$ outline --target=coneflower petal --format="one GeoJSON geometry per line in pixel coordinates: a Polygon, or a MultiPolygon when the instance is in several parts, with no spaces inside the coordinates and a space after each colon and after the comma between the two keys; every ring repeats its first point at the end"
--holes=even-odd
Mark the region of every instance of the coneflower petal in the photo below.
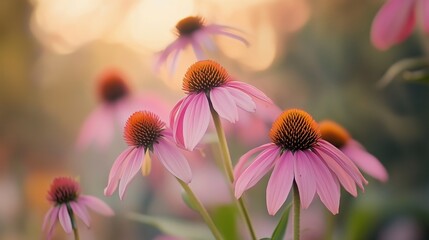
{"type": "Polygon", "coordinates": [[[303,208],[308,208],[313,199],[316,192],[316,181],[314,172],[313,167],[308,158],[302,151],[299,150],[294,153],[295,156],[294,161],[295,161],[294,166],[295,180],[297,184],[299,191],[301,202],[303,208]]]}
{"type": "Polygon", "coordinates": [[[261,91],[255,87],[249,84],[237,81],[230,81],[225,84],[227,86],[241,90],[246,93],[250,95],[267,103],[271,104],[273,103],[271,99],[268,97],[261,91]]]}
{"type": "Polygon", "coordinates": [[[235,186],[235,197],[240,198],[243,192],[255,185],[266,173],[272,169],[275,163],[278,158],[279,152],[278,148],[268,148],[259,154],[255,159],[243,173],[236,179],[235,186]]]}
{"type": "Polygon", "coordinates": [[[84,204],[85,205],[96,212],[106,216],[113,216],[114,214],[113,210],[105,203],[99,199],[95,197],[87,195],[81,195],[78,200],[79,205],[80,204],[84,204]]]}
{"type": "Polygon", "coordinates": [[[274,216],[286,200],[292,186],[293,181],[294,177],[294,157],[290,151],[287,151],[279,158],[275,165],[267,186],[266,193],[266,198],[268,213],[274,216]]]}
{"type": "Polygon", "coordinates": [[[247,46],[251,45],[250,44],[246,39],[237,34],[230,32],[230,30],[233,30],[241,32],[239,29],[227,26],[214,24],[212,24],[205,27],[205,31],[212,34],[218,34],[226,36],[232,38],[241,42],[247,46]]]}
{"type": "Polygon", "coordinates": [[[139,147],[141,148],[135,148],[133,153],[131,153],[128,159],[124,164],[123,171],[119,185],[119,195],[121,200],[122,200],[126,189],[129,183],[132,179],[139,171],[141,169],[143,156],[145,151],[143,147],[139,147]]]}
{"type": "Polygon", "coordinates": [[[265,144],[251,150],[244,154],[238,161],[238,162],[234,168],[234,179],[236,180],[241,175],[244,170],[245,169],[243,169],[251,156],[258,152],[265,150],[269,147],[276,146],[272,143],[267,143],[269,144],[265,144]]]}
{"type": "Polygon", "coordinates": [[[213,105],[214,110],[218,113],[221,117],[226,119],[232,123],[235,123],[238,119],[238,114],[237,107],[236,103],[231,95],[228,90],[220,87],[219,88],[215,88],[210,91],[210,99],[213,105]]]}
{"type": "Polygon", "coordinates": [[[48,239],[51,239],[52,231],[54,228],[54,226],[58,218],[59,209],[61,209],[57,206],[53,206],[55,207],[51,207],[46,214],[44,220],[42,227],[43,230],[47,233],[48,237],[48,239]]]}
{"type": "Polygon", "coordinates": [[[309,163],[313,166],[314,174],[315,179],[317,179],[316,183],[317,187],[317,192],[321,200],[328,209],[334,214],[338,214],[339,210],[340,196],[340,187],[338,182],[324,162],[320,161],[320,157],[316,155],[310,151],[306,151],[305,153],[309,159],[309,163]]]}
{"type": "Polygon", "coordinates": [[[371,40],[375,47],[381,50],[385,50],[398,43],[402,41],[409,36],[412,32],[413,28],[415,24],[415,10],[416,0],[390,0],[385,3],[377,14],[372,24],[371,31],[371,40]]]}
{"type": "Polygon", "coordinates": [[[344,154],[350,157],[350,158],[358,167],[371,176],[385,183],[388,179],[388,174],[384,166],[380,162],[377,158],[372,155],[365,150],[364,147],[354,140],[349,140],[347,144],[342,147],[341,150],[344,154]]]}
{"type": "Polygon", "coordinates": [[[91,113],[80,129],[78,138],[76,142],[76,149],[81,150],[93,142],[101,149],[106,148],[113,136],[113,132],[114,126],[112,117],[113,117],[107,106],[103,105],[99,107],[91,113]],[[102,136],[99,135],[102,134],[102,136]]]}
{"type": "Polygon", "coordinates": [[[84,222],[87,227],[90,227],[90,217],[84,205],[83,206],[76,202],[70,202],[70,206],[72,209],[74,214],[75,214],[84,222]]]}
{"type": "Polygon", "coordinates": [[[64,230],[67,234],[70,234],[72,231],[72,226],[70,217],[68,213],[67,206],[66,204],[62,204],[60,207],[59,212],[59,216],[58,214],[60,224],[61,224],[64,230]]]}
{"type": "Polygon", "coordinates": [[[242,91],[235,88],[229,87],[228,86],[224,88],[226,88],[230,94],[234,99],[237,105],[238,106],[244,110],[250,112],[254,112],[256,109],[256,104],[248,94],[242,91]]]}
{"type": "Polygon", "coordinates": [[[195,54],[198,61],[200,61],[206,59],[204,56],[204,52],[199,42],[193,39],[191,39],[190,43],[195,54]]]}
{"type": "Polygon", "coordinates": [[[165,139],[161,139],[158,144],[156,144],[152,147],[154,148],[153,153],[160,161],[165,167],[168,171],[178,178],[187,183],[190,183],[192,179],[192,173],[189,164],[184,156],[176,146],[172,143],[165,139]]]}
{"type": "MultiPolygon", "coordinates": [[[[181,121],[180,115],[177,121],[177,126],[183,126],[183,132],[184,144],[187,149],[192,151],[201,139],[207,130],[210,120],[210,111],[209,104],[207,98],[204,93],[192,94],[187,97],[191,98],[187,108],[182,109],[183,113],[183,122],[178,122],[181,121]]],[[[179,128],[175,131],[180,130],[179,128]]]]}
{"type": "Polygon", "coordinates": [[[125,167],[125,162],[135,148],[136,147],[129,147],[119,155],[115,161],[110,171],[109,176],[107,187],[104,190],[104,194],[107,196],[111,196],[116,189],[118,185],[119,180],[123,171],[121,170],[125,167]]]}

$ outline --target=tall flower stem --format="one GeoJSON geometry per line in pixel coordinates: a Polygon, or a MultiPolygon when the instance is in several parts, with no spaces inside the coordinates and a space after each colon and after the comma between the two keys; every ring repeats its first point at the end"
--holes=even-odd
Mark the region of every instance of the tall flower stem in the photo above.
{"type": "Polygon", "coordinates": [[[212,232],[216,240],[223,240],[223,238],[213,221],[212,219],[205,208],[193,192],[188,185],[188,184],[177,178],[178,181],[188,196],[191,203],[201,215],[208,226],[212,232]]]}
{"type": "Polygon", "coordinates": [[[297,240],[301,239],[300,238],[300,212],[301,208],[300,204],[300,200],[299,191],[296,182],[294,182],[293,185],[293,197],[294,215],[294,238],[292,239],[297,240]]]}
{"type": "MultiPolygon", "coordinates": [[[[225,135],[221,122],[220,118],[217,112],[210,106],[212,117],[214,122],[220,145],[224,169],[230,183],[231,188],[231,192],[233,192],[232,185],[234,181],[233,168],[230,154],[225,135]]],[[[257,239],[256,235],[251,222],[249,214],[245,206],[243,199],[239,198],[237,201],[237,204],[243,217],[244,218],[250,234],[252,239],[255,240],[257,239]]]]}
{"type": "Polygon", "coordinates": [[[75,217],[73,211],[70,206],[71,205],[67,204],[67,210],[69,214],[72,225],[73,235],[74,233],[74,239],[76,240],[80,240],[79,236],[78,229],[75,217]]]}

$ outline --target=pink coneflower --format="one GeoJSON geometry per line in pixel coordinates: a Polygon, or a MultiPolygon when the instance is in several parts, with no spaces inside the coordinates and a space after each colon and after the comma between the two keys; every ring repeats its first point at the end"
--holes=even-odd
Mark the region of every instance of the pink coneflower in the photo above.
{"type": "Polygon", "coordinates": [[[372,24],[371,33],[371,40],[374,45],[381,50],[385,50],[396,44],[401,42],[411,35],[416,21],[416,16],[421,17],[424,31],[429,33],[429,1],[423,0],[388,0],[378,12],[372,24]]]}
{"type": "Polygon", "coordinates": [[[167,119],[169,109],[168,105],[155,95],[150,93],[140,94],[133,93],[125,75],[117,69],[113,68],[109,68],[100,75],[97,82],[97,94],[99,101],[99,105],[88,117],[81,128],[76,145],[78,149],[82,149],[93,143],[100,149],[106,149],[113,139],[115,127],[124,125],[129,115],[143,107],[149,110],[157,110],[164,121],[167,119]]]}
{"type": "Polygon", "coordinates": [[[207,129],[210,121],[211,111],[215,111],[221,117],[233,123],[238,120],[238,107],[249,112],[254,112],[256,107],[252,97],[257,98],[267,103],[273,103],[266,95],[256,88],[248,84],[241,82],[232,80],[227,71],[219,64],[211,60],[204,60],[195,63],[188,68],[183,81],[183,89],[187,95],[179,101],[173,109],[170,115],[170,122],[173,129],[173,136],[178,144],[192,151],[203,136],[207,129]]]}
{"type": "Polygon", "coordinates": [[[351,137],[347,130],[338,124],[332,121],[327,121],[319,123],[322,140],[323,139],[327,141],[339,149],[347,156],[363,171],[382,182],[386,182],[388,179],[388,174],[386,170],[379,160],[368,152],[365,149],[360,143],[353,139],[351,137]]]}
{"type": "Polygon", "coordinates": [[[65,232],[69,235],[73,230],[77,235],[75,215],[77,215],[85,224],[88,228],[90,225],[90,217],[87,211],[87,207],[103,215],[110,216],[114,215],[113,210],[106,204],[97,198],[89,195],[81,195],[79,183],[74,179],[67,177],[59,177],[54,179],[48,192],[48,200],[54,205],[49,210],[45,216],[43,224],[43,229],[47,234],[47,238],[51,239],[53,230],[56,223],[59,221],[65,232]]]}
{"type": "Polygon", "coordinates": [[[244,191],[252,187],[269,171],[274,168],[268,183],[266,194],[268,211],[270,215],[274,215],[284,203],[290,191],[292,184],[296,184],[299,191],[302,207],[307,208],[310,204],[316,192],[324,204],[333,214],[337,214],[339,210],[340,184],[353,196],[357,196],[356,184],[363,190],[363,185],[366,181],[352,161],[335,147],[320,137],[321,135],[317,124],[309,114],[301,110],[293,109],[284,111],[273,124],[269,135],[272,142],[251,150],[240,158],[235,170],[235,197],[240,198],[244,191]],[[247,168],[243,169],[245,164],[252,155],[262,151],[247,168]]]}
{"type": "Polygon", "coordinates": [[[109,176],[108,184],[104,191],[105,195],[111,196],[118,186],[119,181],[119,193],[120,199],[122,199],[128,184],[141,168],[144,176],[150,174],[151,158],[158,159],[169,172],[186,183],[190,182],[192,178],[191,170],[186,159],[176,146],[169,130],[165,128],[165,123],[160,120],[158,116],[151,112],[145,111],[139,111],[131,115],[126,123],[124,130],[124,138],[129,146],[125,151],[121,153],[112,166],[109,176]]]}
{"type": "Polygon", "coordinates": [[[223,35],[237,40],[247,45],[249,44],[244,38],[234,33],[237,29],[227,26],[215,24],[205,24],[204,19],[198,16],[189,16],[179,21],[176,25],[177,39],[165,48],[160,54],[156,64],[157,69],[167,60],[170,55],[174,55],[170,67],[170,72],[174,71],[180,52],[189,46],[191,46],[198,60],[204,60],[203,54],[204,56],[203,47],[214,47],[212,40],[212,35],[223,35]]]}

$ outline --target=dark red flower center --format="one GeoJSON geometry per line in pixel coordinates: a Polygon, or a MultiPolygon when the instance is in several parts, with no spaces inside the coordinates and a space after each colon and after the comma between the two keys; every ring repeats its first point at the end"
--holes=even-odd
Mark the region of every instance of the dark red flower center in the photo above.
{"type": "Polygon", "coordinates": [[[269,134],[272,142],[284,150],[288,150],[293,151],[310,149],[316,144],[321,135],[319,130],[318,125],[310,115],[304,111],[297,109],[291,109],[283,112],[276,120],[273,124],[269,134]]]}
{"type": "Polygon", "coordinates": [[[48,197],[47,195],[48,200],[57,204],[62,204],[77,200],[78,197],[80,193],[80,187],[78,182],[72,178],[68,177],[59,177],[54,179],[48,192],[48,197]]]}
{"type": "Polygon", "coordinates": [[[347,142],[350,138],[350,136],[346,129],[343,128],[343,127],[336,123],[332,121],[324,121],[320,123],[319,123],[322,140],[323,139],[327,141],[336,147],[339,148],[343,147],[347,142]]]}
{"type": "Polygon", "coordinates": [[[129,94],[129,88],[123,77],[120,72],[113,70],[109,70],[111,71],[106,72],[100,77],[98,85],[98,90],[100,98],[105,102],[109,103],[113,103],[121,99],[129,94]]]}
{"type": "Polygon", "coordinates": [[[151,112],[145,111],[139,111],[131,115],[127,121],[124,130],[124,138],[127,143],[131,146],[150,148],[152,148],[153,144],[158,142],[159,139],[162,135],[165,125],[165,123],[160,120],[158,116],[151,112]]]}
{"type": "Polygon", "coordinates": [[[176,28],[178,32],[179,36],[189,36],[203,27],[204,27],[204,19],[198,16],[190,16],[181,20],[176,24],[176,28]]]}
{"type": "Polygon", "coordinates": [[[195,63],[189,67],[184,77],[182,86],[183,90],[187,93],[193,93],[208,92],[214,88],[219,87],[223,85],[229,81],[229,75],[225,68],[216,62],[211,60],[203,60],[195,63]]]}

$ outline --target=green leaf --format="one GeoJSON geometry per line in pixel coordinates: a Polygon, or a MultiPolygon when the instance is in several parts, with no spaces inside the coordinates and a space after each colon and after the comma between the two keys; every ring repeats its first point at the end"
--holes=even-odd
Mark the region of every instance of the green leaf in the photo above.
{"type": "Polygon", "coordinates": [[[293,203],[289,203],[285,208],[281,217],[272,235],[271,240],[280,240],[284,239],[284,237],[289,218],[289,214],[292,204],[293,203]]]}
{"type": "Polygon", "coordinates": [[[209,229],[206,225],[199,223],[194,222],[186,221],[182,219],[175,219],[171,218],[150,216],[141,214],[133,213],[129,213],[125,216],[131,220],[150,225],[158,229],[162,232],[168,235],[174,236],[185,239],[194,240],[202,240],[213,239],[212,235],[209,229]]]}
{"type": "Polygon", "coordinates": [[[404,80],[414,82],[420,83],[424,83],[428,84],[429,82],[429,69],[422,69],[424,70],[407,71],[403,73],[403,76],[404,80]]]}
{"type": "Polygon", "coordinates": [[[401,74],[407,71],[411,71],[424,68],[428,68],[429,66],[429,60],[426,58],[412,58],[408,59],[403,59],[393,64],[386,72],[377,84],[379,88],[380,87],[384,87],[401,74]]]}
{"type": "Polygon", "coordinates": [[[225,240],[234,240],[239,239],[237,228],[237,223],[236,219],[237,213],[236,208],[232,205],[223,205],[215,208],[212,212],[212,218],[225,240]]]}

